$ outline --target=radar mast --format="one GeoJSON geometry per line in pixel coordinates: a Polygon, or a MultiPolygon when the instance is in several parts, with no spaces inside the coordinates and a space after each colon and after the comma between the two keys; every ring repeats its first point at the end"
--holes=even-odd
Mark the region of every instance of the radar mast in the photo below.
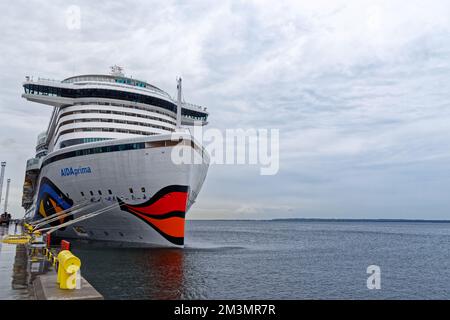
{"type": "Polygon", "coordinates": [[[123,69],[124,68],[117,65],[115,65],[110,67],[110,71],[111,75],[116,76],[124,77],[123,69]]]}

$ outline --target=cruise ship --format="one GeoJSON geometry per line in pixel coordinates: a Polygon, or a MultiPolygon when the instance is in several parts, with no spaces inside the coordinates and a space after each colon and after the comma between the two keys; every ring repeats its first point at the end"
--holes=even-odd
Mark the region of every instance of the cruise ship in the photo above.
{"type": "Polygon", "coordinates": [[[125,76],[121,67],[113,66],[109,74],[95,74],[74,76],[61,81],[27,77],[23,84],[24,92],[22,97],[29,101],[47,105],[53,109],[47,130],[38,136],[35,157],[27,161],[22,203],[26,218],[32,221],[44,221],[43,230],[48,230],[60,237],[117,242],[124,245],[183,247],[185,232],[185,215],[196,199],[206,177],[209,165],[209,157],[203,146],[193,138],[192,130],[195,125],[207,125],[208,113],[206,108],[185,102],[182,98],[181,79],[177,79],[177,97],[173,98],[167,93],[152,84],[125,76]],[[192,153],[192,160],[180,163],[173,160],[174,147],[192,153]]]}

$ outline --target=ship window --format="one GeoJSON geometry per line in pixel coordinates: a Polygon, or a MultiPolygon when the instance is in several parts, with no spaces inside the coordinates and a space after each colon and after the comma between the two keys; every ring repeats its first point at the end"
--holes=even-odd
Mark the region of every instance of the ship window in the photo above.
{"type": "Polygon", "coordinates": [[[98,153],[124,151],[135,149],[141,149],[145,148],[145,143],[141,142],[143,143],[117,145],[113,146],[101,147],[85,149],[72,151],[61,154],[59,154],[48,159],[43,162],[42,167],[59,160],[75,157],[88,155],[98,153]]]}
{"type": "Polygon", "coordinates": [[[145,188],[143,186],[141,189],[141,192],[145,193],[145,188]]]}
{"type": "Polygon", "coordinates": [[[112,191],[109,189],[108,188],[108,192],[111,196],[112,195],[112,191]]]}
{"type": "Polygon", "coordinates": [[[110,138],[82,138],[78,139],[71,139],[63,141],[60,144],[60,149],[71,146],[85,143],[101,141],[110,140],[110,138]]]}
{"type": "Polygon", "coordinates": [[[131,188],[129,188],[129,192],[132,193],[133,193],[133,189],[131,188]]]}
{"type": "Polygon", "coordinates": [[[98,194],[101,195],[102,195],[102,194],[101,190],[98,190],[98,194]]]}
{"type": "Polygon", "coordinates": [[[93,196],[94,195],[93,191],[90,191],[90,195],[93,196]]]}
{"type": "Polygon", "coordinates": [[[104,232],[105,236],[109,236],[109,233],[105,231],[104,232]]]}
{"type": "Polygon", "coordinates": [[[123,237],[125,235],[121,232],[119,232],[120,236],[123,237]]]}
{"type": "MultiPolygon", "coordinates": [[[[119,98],[120,100],[124,100],[147,104],[163,108],[172,112],[176,112],[176,104],[155,97],[132,93],[127,94],[119,93],[114,90],[102,89],[76,89],[60,88],[45,86],[41,86],[29,84],[25,84],[23,87],[33,94],[50,94],[63,97],[72,98],[76,98],[80,97],[87,98],[91,97],[112,98],[119,98]]],[[[192,116],[204,116],[204,113],[201,113],[186,109],[182,110],[182,115],[188,114],[192,116]]]]}

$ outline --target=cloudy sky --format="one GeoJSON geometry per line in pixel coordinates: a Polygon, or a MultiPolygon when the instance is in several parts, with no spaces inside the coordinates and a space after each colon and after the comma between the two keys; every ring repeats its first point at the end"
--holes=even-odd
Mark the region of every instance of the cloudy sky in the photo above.
{"type": "Polygon", "coordinates": [[[212,165],[202,192],[190,214],[191,218],[245,219],[295,217],[338,218],[387,218],[450,219],[450,1],[338,1],[110,1],[42,1],[18,0],[0,2],[1,25],[0,32],[0,160],[8,162],[6,176],[12,179],[10,210],[17,216],[22,216],[21,193],[26,160],[32,157],[37,134],[46,128],[51,108],[22,100],[22,82],[27,75],[58,79],[85,73],[107,73],[109,65],[118,64],[124,67],[126,74],[152,83],[175,95],[175,77],[183,76],[186,100],[209,107],[211,128],[275,128],[280,130],[280,170],[276,176],[260,176],[258,166],[212,165]],[[70,5],[78,6],[81,14],[80,28],[73,29],[66,13],[70,5]]]}

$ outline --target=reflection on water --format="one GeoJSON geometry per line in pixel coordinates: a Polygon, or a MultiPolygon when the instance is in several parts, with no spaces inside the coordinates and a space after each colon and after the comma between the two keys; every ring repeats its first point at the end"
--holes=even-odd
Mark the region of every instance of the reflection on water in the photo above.
{"type": "Polygon", "coordinates": [[[122,248],[104,243],[99,247],[98,242],[72,241],[73,252],[81,258],[83,276],[107,298],[124,299],[182,299],[186,288],[184,273],[184,251],[179,249],[141,248],[122,248]]]}
{"type": "Polygon", "coordinates": [[[29,275],[27,270],[28,264],[27,257],[27,253],[26,249],[24,245],[16,245],[16,251],[13,268],[12,279],[12,290],[22,290],[28,288],[29,279],[29,275]]]}
{"type": "Polygon", "coordinates": [[[147,250],[145,254],[136,256],[136,261],[137,265],[141,266],[142,272],[148,274],[148,270],[152,270],[151,275],[146,276],[145,280],[148,284],[144,286],[145,296],[154,299],[178,299],[182,298],[183,288],[183,255],[181,250],[177,249],[156,249],[152,250],[147,250]]]}

